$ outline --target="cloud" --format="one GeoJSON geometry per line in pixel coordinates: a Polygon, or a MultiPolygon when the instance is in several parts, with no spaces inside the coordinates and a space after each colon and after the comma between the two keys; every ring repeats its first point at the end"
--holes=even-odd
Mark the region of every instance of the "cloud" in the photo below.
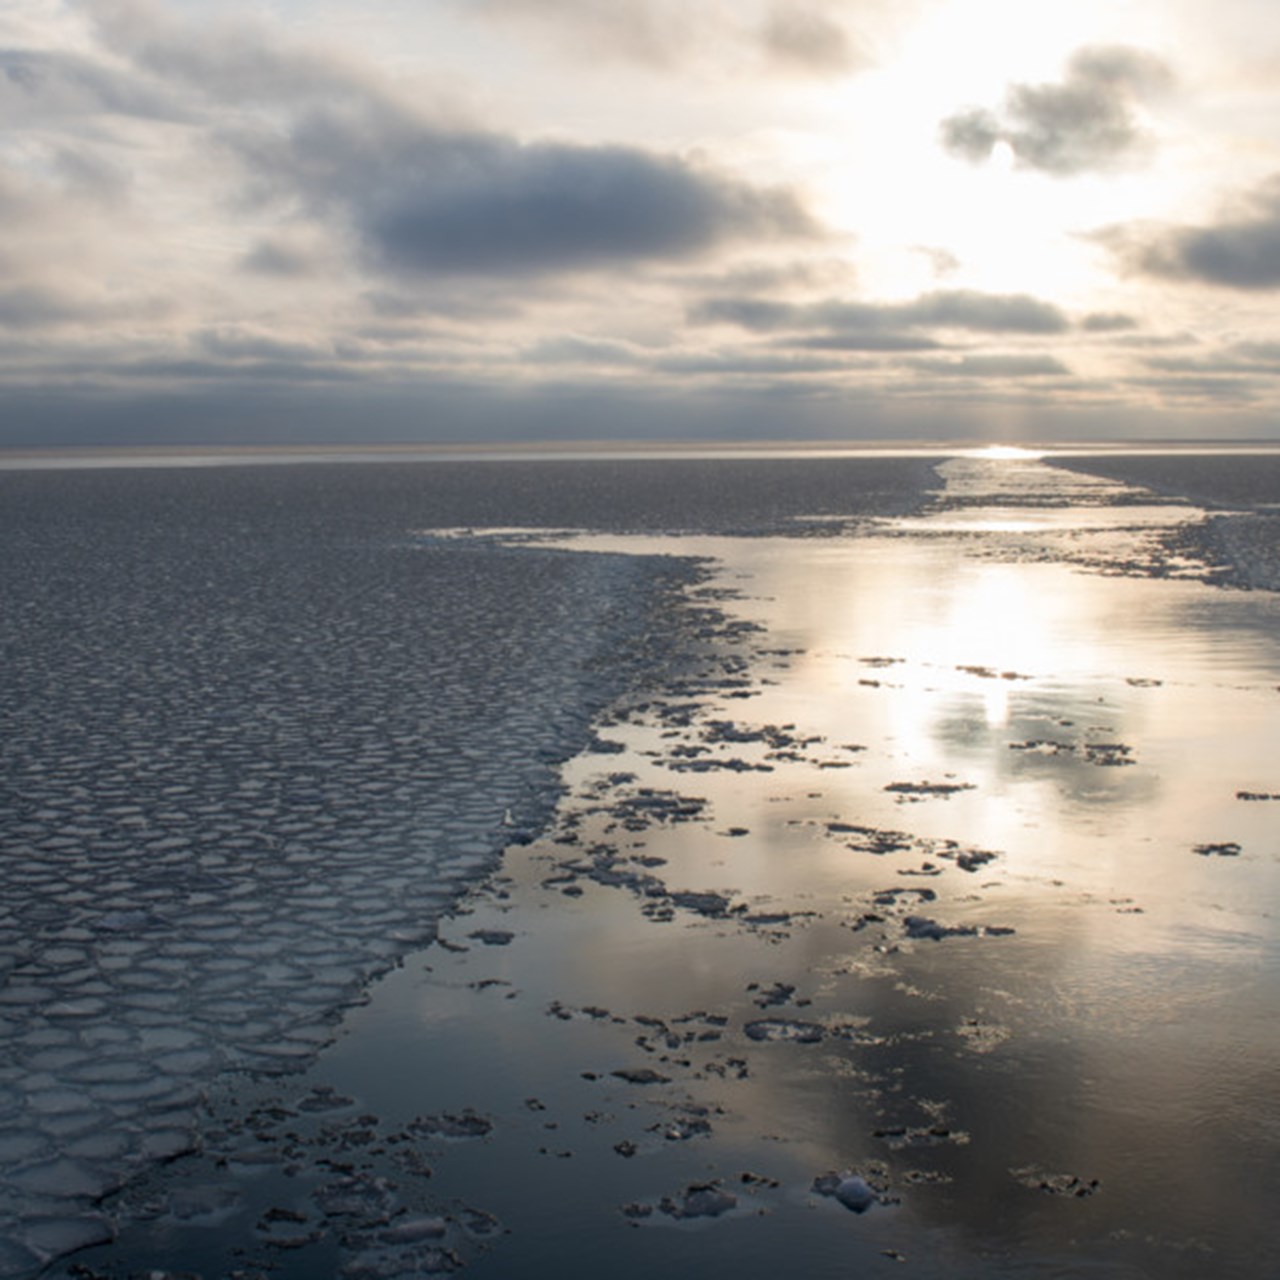
{"type": "Polygon", "coordinates": [[[1259,291],[1280,288],[1280,173],[1241,199],[1218,222],[1200,226],[1163,227],[1138,224],[1108,228],[1093,234],[1094,239],[1112,251],[1124,268],[1136,274],[1214,285],[1238,290],[1259,291]]]}
{"type": "Polygon", "coordinates": [[[824,374],[841,371],[849,367],[846,362],[830,358],[733,352],[735,353],[688,354],[668,356],[654,362],[653,368],[666,373],[696,375],[737,375],[774,377],[778,376],[824,374]]]}
{"type": "Polygon", "coordinates": [[[1163,377],[1132,376],[1124,379],[1124,385],[1158,393],[1164,399],[1175,403],[1179,402],[1246,405],[1257,402],[1262,394],[1270,393],[1271,388],[1262,386],[1256,381],[1248,378],[1208,375],[1203,376],[1163,377]]]}
{"type": "Polygon", "coordinates": [[[888,332],[846,333],[823,334],[800,339],[788,344],[810,350],[878,352],[901,352],[939,349],[943,344],[933,339],[916,335],[888,332]]]}
{"type": "Polygon", "coordinates": [[[952,378],[1017,378],[1071,375],[1070,369],[1056,358],[1043,355],[994,354],[965,356],[957,359],[934,359],[913,361],[913,367],[936,376],[952,378]]]}
{"type": "Polygon", "coordinates": [[[101,308],[80,297],[65,290],[40,284],[20,284],[14,287],[0,288],[0,327],[12,328],[20,331],[33,328],[43,328],[84,321],[101,315],[101,308]]]}
{"type": "MultiPolygon", "coordinates": [[[[139,0],[88,0],[98,28],[112,49],[149,76],[203,99],[215,157],[233,156],[245,177],[245,199],[339,230],[365,267],[396,277],[527,277],[691,258],[730,242],[814,240],[819,229],[792,192],[755,187],[691,159],[636,147],[529,140],[429,115],[394,92],[390,81],[322,46],[297,43],[266,23],[240,19],[196,26],[139,0]]],[[[261,274],[306,275],[306,255],[279,233],[251,248],[243,265],[261,274]]],[[[566,7],[595,15],[601,23],[638,22],[649,9],[575,0],[566,7]]],[[[518,0],[493,0],[501,7],[523,8],[518,0]]]]}
{"type": "Polygon", "coordinates": [[[1210,354],[1179,356],[1148,356],[1142,362],[1149,369],[1175,374],[1214,375],[1226,373],[1236,374],[1267,375],[1280,374],[1280,342],[1247,341],[1229,344],[1210,354]]]}
{"type": "Polygon", "coordinates": [[[201,94],[224,106],[332,100],[336,96],[354,96],[364,99],[383,99],[376,77],[343,58],[336,50],[280,39],[279,28],[242,16],[201,23],[184,22],[169,10],[143,0],[85,0],[100,38],[111,51],[159,80],[178,86],[185,95],[201,94]]]}
{"type": "Polygon", "coordinates": [[[523,143],[500,134],[435,127],[407,116],[376,110],[309,109],[286,134],[259,128],[241,131],[228,139],[255,177],[259,195],[291,201],[301,196],[315,214],[339,218],[357,238],[368,264],[391,274],[527,276],[692,257],[729,242],[814,239],[819,230],[793,194],[752,187],[683,159],[625,146],[577,146],[555,142],[523,143]]]}
{"type": "Polygon", "coordinates": [[[637,348],[625,342],[567,334],[541,340],[521,353],[523,358],[539,364],[635,365],[640,354],[637,348]]]}
{"type": "Polygon", "coordinates": [[[844,27],[819,8],[796,4],[776,4],[770,11],[761,30],[761,45],[769,58],[783,67],[818,75],[847,73],[868,65],[870,59],[855,44],[844,27]]]}
{"type": "Polygon", "coordinates": [[[333,359],[333,348],[324,348],[255,331],[242,326],[224,326],[202,330],[193,335],[197,348],[215,358],[237,361],[241,360],[303,363],[333,359]]]}
{"type": "Polygon", "coordinates": [[[621,60],[663,66],[682,59],[691,47],[700,45],[699,32],[716,21],[712,6],[683,7],[673,0],[558,0],[554,5],[542,0],[461,0],[475,14],[500,21],[516,20],[531,28],[544,30],[566,43],[576,52],[603,55],[621,60]]]}
{"type": "Polygon", "coordinates": [[[832,6],[829,0],[775,0],[760,13],[761,5],[729,0],[702,0],[694,6],[677,0],[475,0],[457,0],[469,16],[479,16],[499,24],[518,24],[528,31],[547,36],[579,58],[602,58],[665,71],[713,61],[741,69],[754,65],[793,74],[824,76],[847,73],[866,67],[870,61],[861,43],[830,10],[844,15],[849,6],[832,6]]]}
{"type": "Polygon", "coordinates": [[[688,313],[691,322],[705,324],[724,323],[756,331],[798,331],[822,329],[845,335],[892,332],[919,327],[959,329],[987,333],[1058,334],[1070,328],[1068,318],[1057,306],[1025,294],[999,295],[966,290],[934,291],[907,303],[867,303],[833,300],[798,305],[748,297],[712,297],[695,304],[688,313]]]}
{"type": "Polygon", "coordinates": [[[320,277],[335,269],[335,250],[316,234],[301,231],[297,232],[270,234],[259,239],[241,260],[241,269],[263,276],[297,280],[313,277],[320,277]]]}
{"type": "Polygon", "coordinates": [[[23,120],[110,115],[176,121],[187,116],[173,95],[128,73],[109,66],[100,60],[59,51],[0,49],[0,111],[8,124],[23,120]]]}
{"type": "Polygon", "coordinates": [[[912,251],[927,259],[934,277],[939,278],[952,274],[959,269],[962,264],[959,258],[951,251],[945,248],[925,245],[912,246],[912,251]]]}
{"type": "Polygon", "coordinates": [[[1116,312],[1093,312],[1085,315],[1080,323],[1080,328],[1086,332],[1097,333],[1111,333],[1132,330],[1139,327],[1139,322],[1128,314],[1116,312]]]}
{"type": "Polygon", "coordinates": [[[986,160],[999,142],[1008,144],[1020,166],[1057,176],[1068,176],[1087,171],[1112,169],[1139,158],[1149,146],[1149,139],[1138,123],[1135,106],[1169,88],[1173,78],[1168,66],[1149,52],[1121,46],[1092,46],[1079,49],[1069,60],[1064,81],[1053,84],[1013,84],[1008,89],[1000,112],[978,107],[966,108],[945,119],[940,126],[941,143],[952,155],[975,164],[986,160]]]}

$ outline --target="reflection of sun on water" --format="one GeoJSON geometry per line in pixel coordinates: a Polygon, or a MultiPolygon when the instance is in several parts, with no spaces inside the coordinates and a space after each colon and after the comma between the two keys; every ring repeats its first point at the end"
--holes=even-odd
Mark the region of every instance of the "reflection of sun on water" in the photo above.
{"type": "Polygon", "coordinates": [[[1044,452],[1016,446],[992,445],[968,452],[964,456],[972,457],[983,460],[1038,460],[1044,456],[1044,452]]]}
{"type": "Polygon", "coordinates": [[[1027,579],[1015,566],[988,564],[979,566],[971,579],[945,594],[945,613],[915,638],[922,660],[944,668],[975,667],[994,674],[981,676],[955,669],[957,686],[972,690],[972,681],[979,680],[987,727],[997,727],[1008,723],[1011,695],[1018,682],[1012,677],[1033,675],[1053,668],[1054,637],[1043,602],[1029,591],[1027,579]]]}

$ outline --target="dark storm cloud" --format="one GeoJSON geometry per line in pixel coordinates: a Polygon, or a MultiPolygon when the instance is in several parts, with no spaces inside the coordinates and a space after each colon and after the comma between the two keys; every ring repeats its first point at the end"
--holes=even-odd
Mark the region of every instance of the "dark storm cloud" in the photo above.
{"type": "Polygon", "coordinates": [[[624,146],[575,146],[559,143],[524,143],[494,133],[436,128],[395,112],[308,110],[285,135],[254,128],[227,137],[254,175],[260,195],[296,199],[300,194],[318,214],[338,217],[352,229],[371,265],[394,274],[527,276],[693,256],[731,241],[813,239],[818,228],[790,193],[754,188],[677,158],[624,146]]]}
{"type": "Polygon", "coordinates": [[[997,295],[964,290],[930,292],[908,303],[859,303],[834,300],[802,304],[738,297],[709,298],[692,306],[689,315],[691,322],[704,324],[723,323],[763,332],[827,329],[836,334],[890,333],[913,328],[951,328],[990,333],[1057,334],[1070,328],[1066,315],[1058,307],[1029,295],[997,295]]]}
{"type": "Polygon", "coordinates": [[[1203,226],[1159,227],[1136,225],[1109,228],[1095,234],[1094,238],[1112,251],[1125,269],[1138,274],[1208,284],[1239,290],[1268,290],[1280,287],[1280,175],[1275,175],[1224,215],[1221,221],[1203,226]]]}
{"type": "Polygon", "coordinates": [[[1137,122],[1134,109],[1139,101],[1167,89],[1173,80],[1168,67],[1154,55],[1124,46],[1080,48],[1070,59],[1063,82],[1048,84],[1014,84],[1007,90],[1003,106],[998,112],[979,107],[961,110],[943,121],[939,131],[944,148],[959,158],[976,163],[985,160],[999,141],[1010,145],[1020,166],[1059,176],[1112,168],[1141,154],[1149,142],[1137,122]]]}

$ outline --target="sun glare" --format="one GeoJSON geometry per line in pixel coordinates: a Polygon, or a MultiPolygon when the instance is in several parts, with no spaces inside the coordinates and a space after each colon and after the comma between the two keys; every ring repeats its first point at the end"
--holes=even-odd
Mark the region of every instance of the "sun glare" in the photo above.
{"type": "Polygon", "coordinates": [[[1126,12],[1088,0],[1069,6],[1028,5],[1024,0],[956,0],[929,10],[882,68],[845,82],[828,98],[822,160],[813,161],[812,179],[822,214],[858,235],[858,270],[866,292],[891,299],[938,287],[1038,293],[1070,305],[1097,284],[1095,254],[1073,233],[1125,217],[1132,206],[1143,207],[1144,174],[1118,174],[1094,181],[1087,176],[1067,187],[1053,178],[1020,168],[1011,146],[1002,140],[984,163],[972,164],[945,153],[938,138],[942,120],[972,106],[998,110],[1009,84],[1059,81],[1071,52],[1090,43],[1135,41],[1126,12]],[[947,251],[959,264],[940,280],[922,247],[947,251]]]}
{"type": "Polygon", "coordinates": [[[970,452],[965,455],[971,457],[984,460],[1023,460],[1027,461],[1036,460],[1044,456],[1043,452],[1016,446],[1000,445],[990,445],[970,452]]]}

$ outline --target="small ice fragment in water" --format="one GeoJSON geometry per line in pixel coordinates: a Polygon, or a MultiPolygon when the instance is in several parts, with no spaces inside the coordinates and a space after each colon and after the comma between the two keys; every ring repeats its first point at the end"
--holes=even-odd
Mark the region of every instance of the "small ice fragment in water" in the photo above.
{"type": "Polygon", "coordinates": [[[1236,842],[1203,843],[1194,847],[1194,852],[1202,856],[1236,857],[1242,853],[1242,846],[1236,842]]]}
{"type": "Polygon", "coordinates": [[[658,1207],[666,1215],[680,1219],[699,1217],[717,1217],[737,1207],[737,1199],[733,1194],[725,1191],[715,1183],[692,1184],[684,1190],[679,1199],[665,1196],[658,1207]]]}
{"type": "Polygon", "coordinates": [[[357,1175],[338,1179],[323,1185],[313,1192],[313,1199],[325,1217],[348,1217],[366,1225],[389,1223],[395,1203],[392,1185],[387,1179],[357,1175]]]}
{"type": "Polygon", "coordinates": [[[790,1041],[798,1043],[818,1043],[825,1034],[823,1027],[814,1023],[784,1019],[761,1019],[746,1024],[743,1031],[750,1039],[763,1042],[790,1041]]]}
{"type": "Polygon", "coordinates": [[[478,929],[469,933],[468,937],[476,940],[487,946],[506,946],[512,941],[514,934],[509,931],[497,929],[478,929]]]}
{"type": "Polygon", "coordinates": [[[422,1216],[402,1219],[395,1222],[381,1231],[377,1237],[381,1242],[389,1244],[414,1244],[429,1239],[433,1240],[443,1238],[448,1226],[442,1217],[422,1216]]]}
{"type": "Polygon", "coordinates": [[[879,1199],[871,1186],[860,1176],[850,1173],[843,1174],[831,1172],[815,1177],[811,1190],[816,1194],[835,1199],[852,1212],[862,1214],[879,1199]]]}
{"type": "Polygon", "coordinates": [[[1083,1198],[1091,1196],[1100,1189],[1100,1181],[1096,1179],[1083,1179],[1075,1175],[1048,1173],[1034,1165],[1010,1170],[1013,1177],[1024,1186],[1050,1195],[1083,1198]]]}
{"type": "Polygon", "coordinates": [[[419,1135],[453,1138],[465,1138],[482,1137],[488,1135],[494,1126],[492,1121],[468,1108],[457,1114],[445,1113],[417,1117],[407,1127],[410,1132],[419,1135]]]}
{"type": "Polygon", "coordinates": [[[642,1085],[669,1083],[671,1079],[650,1068],[631,1068],[629,1069],[619,1069],[610,1073],[615,1077],[623,1080],[628,1083],[642,1085]]]}

